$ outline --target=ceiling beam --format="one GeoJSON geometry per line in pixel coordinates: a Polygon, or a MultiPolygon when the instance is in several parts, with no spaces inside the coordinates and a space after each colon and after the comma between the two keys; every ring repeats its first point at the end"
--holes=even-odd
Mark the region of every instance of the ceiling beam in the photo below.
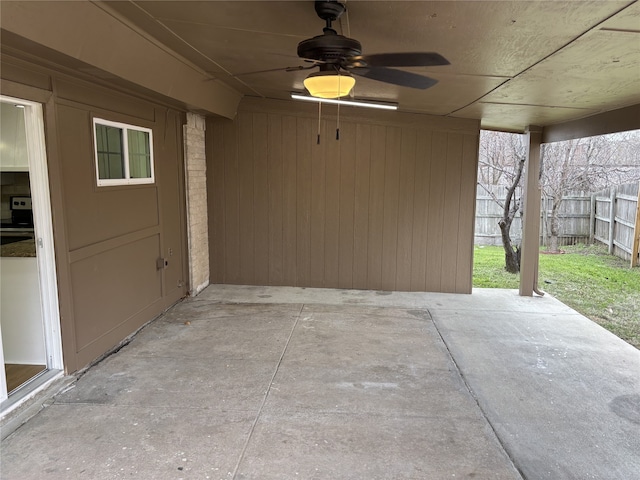
{"type": "Polygon", "coordinates": [[[542,139],[543,143],[549,143],[593,136],[640,129],[640,104],[618,109],[563,123],[544,127],[542,139]]]}
{"type": "Polygon", "coordinates": [[[124,22],[113,13],[90,2],[3,2],[1,24],[2,29],[37,45],[44,46],[101,71],[107,72],[128,82],[160,95],[177,100],[190,110],[234,118],[242,95],[224,83],[210,79],[209,75],[185,59],[159,45],[124,22]]]}

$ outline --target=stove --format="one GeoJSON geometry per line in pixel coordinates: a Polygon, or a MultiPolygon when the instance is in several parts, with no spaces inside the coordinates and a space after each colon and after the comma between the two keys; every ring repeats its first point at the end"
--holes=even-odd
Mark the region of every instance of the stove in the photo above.
{"type": "Polygon", "coordinates": [[[11,221],[12,226],[15,227],[29,228],[33,229],[33,221],[32,200],[30,196],[12,196],[10,199],[11,221]]]}
{"type": "Polygon", "coordinates": [[[31,197],[27,196],[12,196],[10,199],[11,218],[0,221],[0,244],[3,245],[34,238],[34,230],[33,215],[31,197]]]}

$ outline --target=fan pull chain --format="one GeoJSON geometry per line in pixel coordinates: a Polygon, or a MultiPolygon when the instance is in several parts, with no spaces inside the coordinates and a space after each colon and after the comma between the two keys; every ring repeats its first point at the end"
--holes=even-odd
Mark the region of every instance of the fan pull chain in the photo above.
{"type": "Polygon", "coordinates": [[[321,110],[322,102],[318,102],[318,125],[317,138],[317,142],[318,146],[320,144],[321,126],[321,110]]]}
{"type": "Polygon", "coordinates": [[[340,135],[339,134],[340,130],[339,125],[340,127],[340,104],[338,104],[337,109],[337,121],[336,136],[336,140],[338,140],[340,139],[340,135]]]}
{"type": "MultiPolygon", "coordinates": [[[[337,106],[337,121],[336,136],[336,140],[339,140],[339,136],[340,116],[340,103],[338,103],[337,106]]],[[[340,91],[340,76],[338,71],[338,94],[340,91]]]]}

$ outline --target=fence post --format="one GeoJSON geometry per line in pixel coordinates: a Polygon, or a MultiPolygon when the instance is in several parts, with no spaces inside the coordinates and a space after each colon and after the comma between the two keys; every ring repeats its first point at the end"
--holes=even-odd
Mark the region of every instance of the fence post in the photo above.
{"type": "Polygon", "coordinates": [[[596,225],[595,227],[596,219],[596,196],[594,193],[591,197],[590,213],[589,232],[589,244],[595,244],[595,231],[596,225]]]}
{"type": "Polygon", "coordinates": [[[546,212],[547,205],[547,199],[546,195],[542,192],[541,199],[541,232],[540,245],[547,247],[547,236],[548,238],[547,229],[547,210],[546,212]]]}
{"type": "Polygon", "coordinates": [[[640,183],[639,181],[638,190],[638,196],[636,204],[636,214],[634,230],[633,237],[633,242],[631,258],[631,267],[638,266],[640,262],[639,258],[640,242],[640,183]]]}
{"type": "Polygon", "coordinates": [[[615,220],[616,206],[616,191],[615,187],[611,187],[610,192],[610,206],[608,244],[608,253],[613,255],[614,247],[615,220]]]}

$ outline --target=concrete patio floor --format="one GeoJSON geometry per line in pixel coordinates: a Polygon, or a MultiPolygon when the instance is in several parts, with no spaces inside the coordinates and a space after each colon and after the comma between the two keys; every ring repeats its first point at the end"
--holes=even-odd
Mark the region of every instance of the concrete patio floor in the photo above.
{"type": "Polygon", "coordinates": [[[198,297],[181,302],[139,332],[130,343],[89,370],[1,443],[1,478],[7,480],[50,479],[404,479],[639,479],[640,475],[640,352],[552,297],[523,298],[514,291],[480,289],[469,295],[376,292],[275,287],[210,286],[198,297]]]}

